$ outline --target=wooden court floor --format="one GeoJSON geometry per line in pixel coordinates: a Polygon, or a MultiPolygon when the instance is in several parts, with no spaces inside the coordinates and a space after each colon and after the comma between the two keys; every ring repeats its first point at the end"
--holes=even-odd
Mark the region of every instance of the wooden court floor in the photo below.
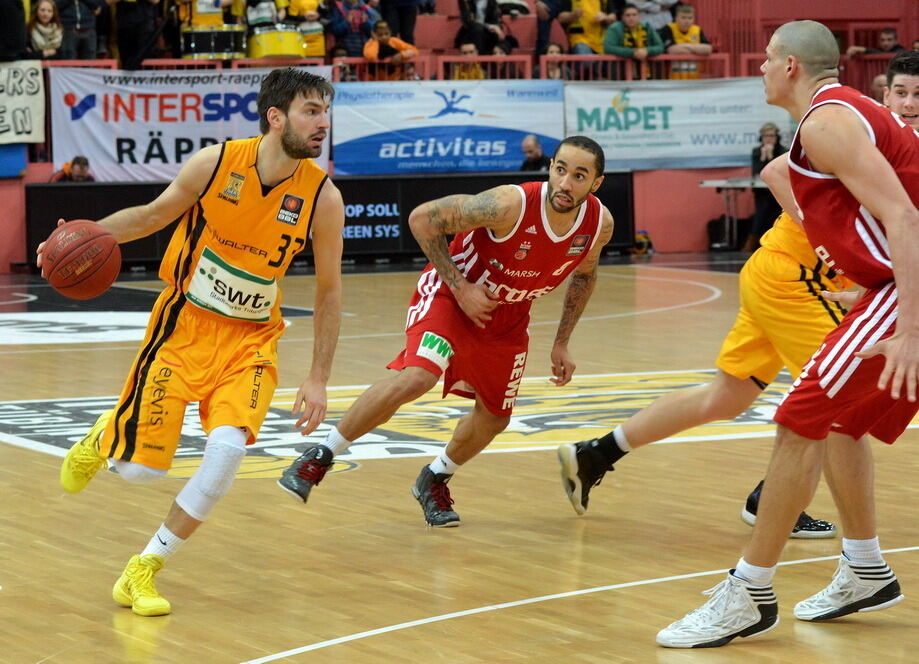
{"type": "MultiPolygon", "coordinates": [[[[312,329],[308,315],[314,282],[308,276],[289,276],[283,285],[291,323],[281,347],[281,385],[259,446],[251,450],[229,495],[158,576],[158,588],[173,604],[172,616],[144,619],[112,603],[111,588],[129,556],[140,551],[162,520],[172,499],[199,462],[203,436],[190,407],[179,455],[169,479],[137,487],[102,472],[81,495],[65,495],[57,484],[63,452],[117,396],[136,349],[144,309],[156,282],[119,282],[120,299],[82,305],[54,298],[47,286],[16,276],[0,283],[0,664],[424,663],[807,662],[914,662],[919,660],[919,553],[917,432],[910,429],[896,446],[875,446],[881,543],[908,599],[892,609],[821,624],[800,623],[792,617],[793,604],[825,586],[835,569],[840,540],[790,540],[776,580],[782,624],[770,633],[716,650],[678,651],[656,647],[655,632],[705,600],[699,592],[716,584],[737,559],[750,530],[738,517],[743,500],[764,472],[771,444],[770,416],[783,390],[778,384],[736,422],[708,425],[628,455],[593,493],[587,516],[577,517],[562,493],[554,447],[601,434],[668,389],[705,382],[737,307],[737,274],[710,270],[703,256],[684,257],[674,264],[603,265],[597,289],[572,342],[578,375],[565,389],[548,385],[549,353],[562,300],[561,292],[544,298],[534,306],[531,352],[518,409],[508,431],[457,474],[450,485],[463,526],[444,530],[428,529],[409,490],[419,469],[448,438],[453,422],[469,403],[433,392],[352,447],[303,506],[276,487],[275,478],[305,442],[294,432],[288,410],[310,360],[312,329]]],[[[405,309],[417,271],[345,275],[344,319],[329,396],[332,422],[365,386],[387,374],[383,366],[400,350],[405,309]]],[[[837,518],[826,487],[822,484],[809,511],[820,518],[837,518]]]]}

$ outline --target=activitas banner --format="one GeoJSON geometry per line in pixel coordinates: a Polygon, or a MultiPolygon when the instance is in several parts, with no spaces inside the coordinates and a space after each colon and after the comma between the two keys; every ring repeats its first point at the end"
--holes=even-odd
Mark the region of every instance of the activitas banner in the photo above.
{"type": "Polygon", "coordinates": [[[336,85],[336,98],[333,107],[333,137],[336,174],[399,174],[466,171],[517,171],[524,159],[519,143],[527,134],[535,134],[541,141],[544,152],[551,155],[563,135],[563,89],[561,81],[538,80],[518,81],[470,81],[341,83],[336,85]]]}
{"type": "Polygon", "coordinates": [[[766,104],[761,77],[705,80],[584,83],[568,83],[565,87],[566,134],[587,134],[604,148],[608,168],[637,170],[671,168],[693,168],[750,165],[752,148],[759,144],[759,128],[767,121],[780,126],[785,146],[791,145],[792,121],[786,110],[766,104]]]}
{"type": "MultiPolygon", "coordinates": [[[[198,150],[208,145],[260,134],[256,101],[261,81],[272,69],[123,71],[56,67],[50,69],[50,90],[54,165],[57,170],[76,155],[87,156],[91,171],[99,181],[162,181],[174,178],[183,162],[198,150]]],[[[306,67],[307,71],[331,79],[331,67],[306,67]]],[[[327,139],[317,164],[327,169],[329,143],[327,139]]]]}

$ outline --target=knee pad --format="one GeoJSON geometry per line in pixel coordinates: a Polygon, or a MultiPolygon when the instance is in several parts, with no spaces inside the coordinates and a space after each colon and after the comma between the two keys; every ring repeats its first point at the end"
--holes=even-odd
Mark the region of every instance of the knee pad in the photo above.
{"type": "Polygon", "coordinates": [[[139,484],[147,483],[165,476],[168,471],[148,467],[137,463],[114,459],[112,463],[121,478],[130,483],[139,484]]]}
{"type": "Polygon", "coordinates": [[[235,478],[236,473],[246,453],[245,446],[247,435],[242,429],[230,426],[222,426],[214,429],[209,435],[201,465],[179,493],[176,499],[177,504],[192,517],[200,521],[204,520],[212,510],[218,500],[227,493],[235,478]]]}

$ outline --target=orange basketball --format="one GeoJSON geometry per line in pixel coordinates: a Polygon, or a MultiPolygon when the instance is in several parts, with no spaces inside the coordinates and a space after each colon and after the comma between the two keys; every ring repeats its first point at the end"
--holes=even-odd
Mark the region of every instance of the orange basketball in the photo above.
{"type": "Polygon", "coordinates": [[[48,238],[43,249],[42,258],[42,273],[55,290],[69,298],[83,300],[95,297],[106,291],[116,279],[121,267],[120,249],[114,237],[96,222],[88,220],[75,220],[57,227],[48,238]]]}

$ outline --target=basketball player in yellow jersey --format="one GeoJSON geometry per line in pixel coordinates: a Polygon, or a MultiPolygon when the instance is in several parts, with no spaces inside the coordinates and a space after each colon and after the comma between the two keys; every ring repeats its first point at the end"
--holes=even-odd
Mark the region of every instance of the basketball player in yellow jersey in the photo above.
{"type": "MultiPolygon", "coordinates": [[[[838,325],[845,312],[841,304],[823,296],[822,292],[839,292],[852,284],[837,274],[816,256],[800,226],[787,212],[783,212],[772,227],[761,239],[761,246],[747,260],[739,275],[741,308],[716,360],[717,371],[712,382],[701,386],[675,390],[663,396],[601,438],[560,446],[558,452],[564,488],[577,514],[586,513],[591,488],[599,484],[606,472],[629,451],[712,421],[732,419],[746,411],[784,366],[796,377],[828,333],[838,325]]],[[[791,534],[796,538],[825,538],[836,536],[836,526],[802,512],[791,534]]],[[[748,497],[741,514],[742,519],[752,526],[755,522],[762,481],[748,497]]],[[[761,175],[771,188],[782,179],[782,170],[770,163],[761,175]]]]}
{"type": "Polygon", "coordinates": [[[82,490],[97,472],[110,463],[125,481],[143,483],[166,475],[176,450],[187,402],[200,402],[199,415],[208,437],[201,466],[179,492],[165,520],[140,554],[133,556],[112,591],[115,601],[144,616],[169,614],[171,606],[157,591],[152,576],[209,515],[217,501],[227,492],[249,444],[254,444],[277,383],[277,342],[283,331],[278,282],[310,236],[317,280],[314,316],[315,338],[311,369],[296,396],[293,412],[301,414],[295,425],[307,435],[326,417],[326,386],[338,337],[341,302],[340,267],[344,213],[340,192],[310,158],[318,156],[329,126],[328,108],[334,92],[327,80],[294,68],[276,69],[264,79],[257,100],[262,136],[206,147],[189,160],[169,187],[151,204],[122,210],[98,222],[123,243],[148,235],[179,219],[159,273],[167,284],[153,308],[146,335],[114,412],[103,413],[85,438],[70,449],[61,468],[61,485],[71,494],[82,490]]]}

